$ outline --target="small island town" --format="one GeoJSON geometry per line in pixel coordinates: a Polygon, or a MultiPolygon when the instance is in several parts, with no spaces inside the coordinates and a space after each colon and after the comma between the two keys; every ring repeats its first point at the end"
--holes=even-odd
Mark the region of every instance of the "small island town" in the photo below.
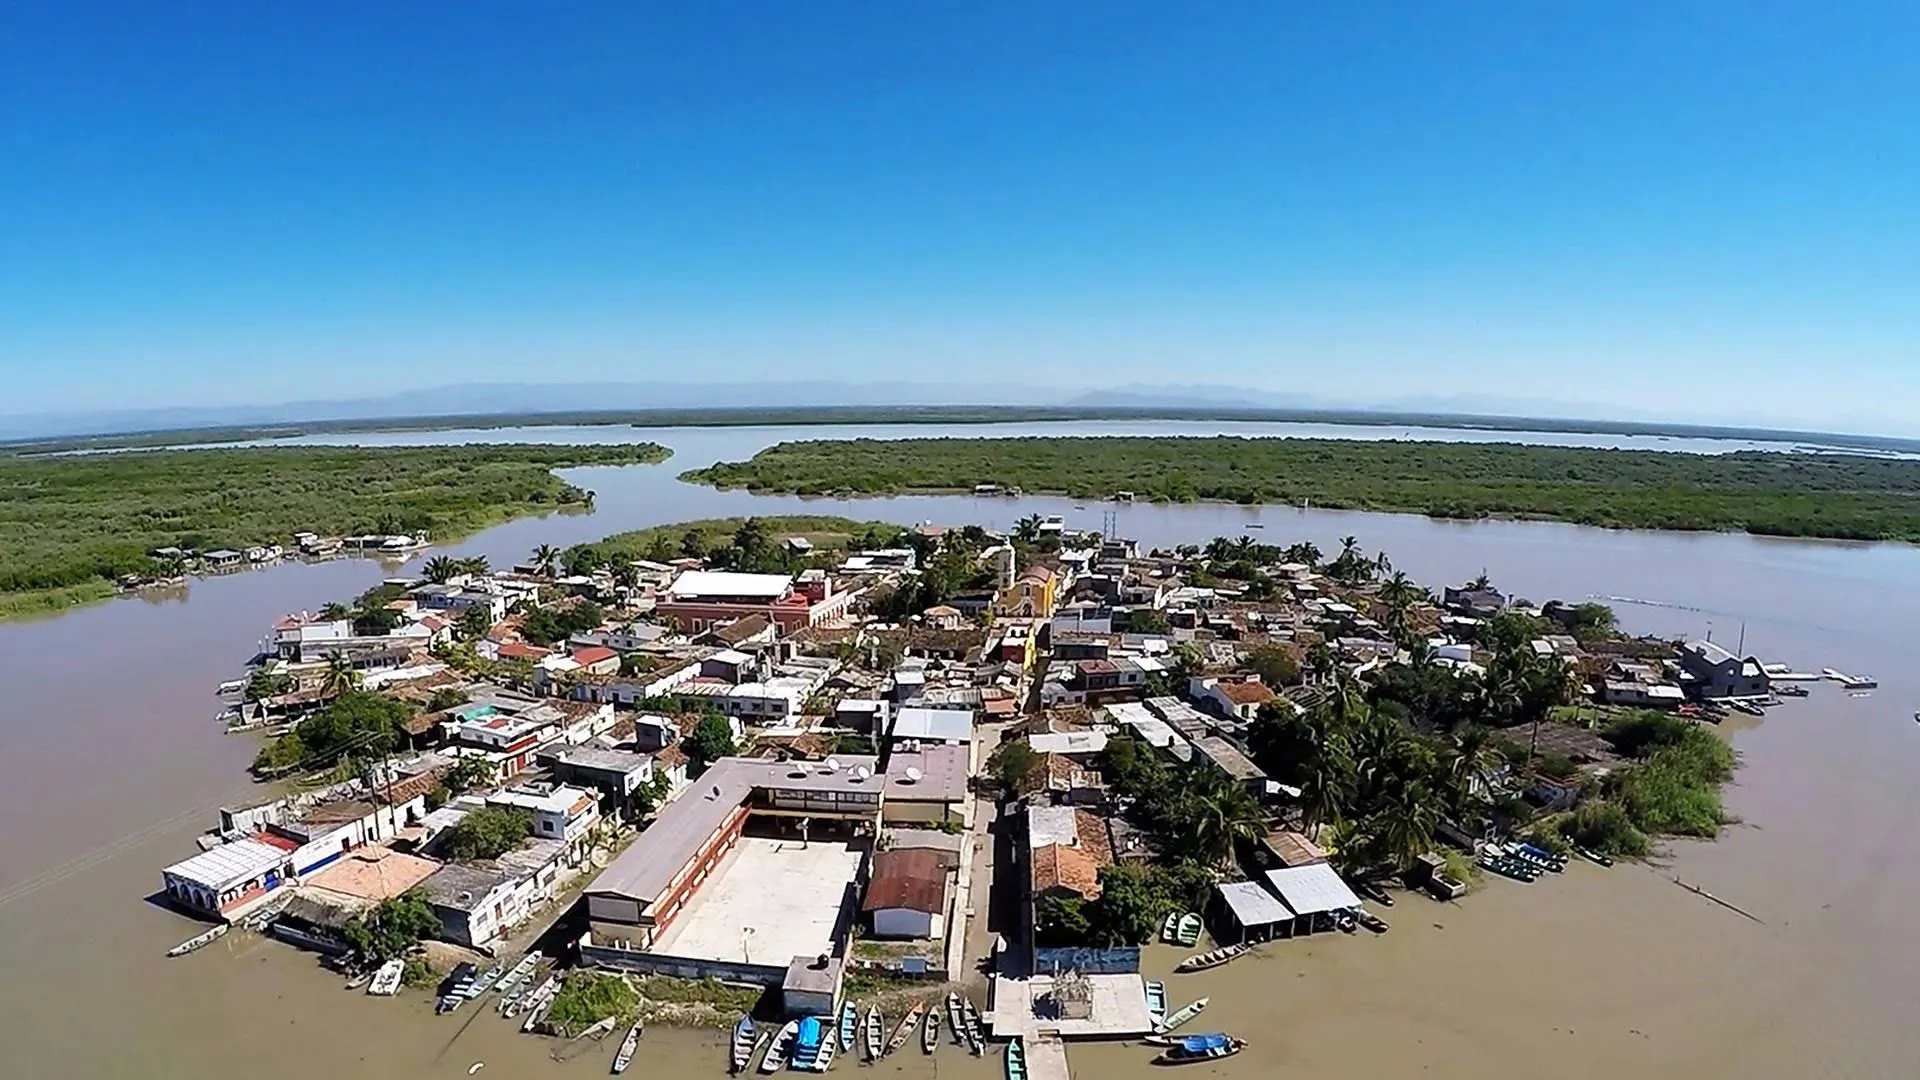
{"type": "MultiPolygon", "coordinates": [[[[1261,1031],[1208,1031],[1211,971],[1259,964],[1288,979],[1287,952],[1320,942],[1363,951],[1399,917],[1423,921],[1488,889],[1552,889],[1557,877],[1653,867],[1664,842],[1711,838],[1730,822],[1719,799],[1738,762],[1717,726],[1813,693],[1870,693],[1870,676],[1787,670],[1728,642],[1626,636],[1607,601],[1508,596],[1493,573],[1430,590],[1349,539],[1333,552],[1246,535],[1157,551],[1117,535],[1112,514],[1099,532],[1032,515],[1010,529],[753,518],[662,527],[563,550],[543,545],[514,567],[439,555],[353,599],[324,597],[265,628],[257,653],[219,693],[234,738],[258,738],[258,801],[221,808],[194,852],[160,872],[163,902],[186,918],[174,955],[202,963],[241,939],[306,952],[356,992],[392,998],[428,1023],[499,1023],[551,1042],[556,1061],[601,1055],[614,1073],[646,1067],[649,1028],[710,1030],[715,1072],[816,1071],[903,1054],[995,1057],[1007,1080],[1066,1080],[1071,1046],[1088,1041],[1128,1044],[1165,1066],[1263,1055],[1261,1031]]],[[[1675,876],[1673,886],[1737,919],[1759,920],[1738,903],[1675,876]]],[[[166,552],[184,567],[229,555],[166,552]]]]}

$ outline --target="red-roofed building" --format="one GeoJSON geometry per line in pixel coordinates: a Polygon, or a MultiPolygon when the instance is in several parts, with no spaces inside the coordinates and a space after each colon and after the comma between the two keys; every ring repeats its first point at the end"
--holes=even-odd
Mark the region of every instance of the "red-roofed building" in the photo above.
{"type": "Polygon", "coordinates": [[[552,654],[550,650],[519,641],[499,645],[495,653],[499,661],[522,660],[532,663],[537,663],[552,654]]]}
{"type": "Polygon", "coordinates": [[[620,655],[612,649],[602,646],[588,646],[574,650],[570,657],[586,674],[610,676],[618,673],[620,666],[620,655]]]}

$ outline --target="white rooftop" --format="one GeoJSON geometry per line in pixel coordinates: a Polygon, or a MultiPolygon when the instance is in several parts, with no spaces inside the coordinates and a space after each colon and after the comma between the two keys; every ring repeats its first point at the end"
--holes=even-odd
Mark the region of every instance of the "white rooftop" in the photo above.
{"type": "Polygon", "coordinates": [[[1029,737],[1028,742],[1036,753],[1078,754],[1089,754],[1104,751],[1108,742],[1108,734],[1103,731],[1074,731],[1066,732],[1036,734],[1029,737]]]}
{"type": "Polygon", "coordinates": [[[279,867],[290,858],[287,852],[258,840],[244,838],[214,848],[166,868],[165,873],[215,892],[219,892],[253,879],[268,871],[279,867]]]}
{"type": "Polygon", "coordinates": [[[1258,882],[1243,881],[1220,884],[1216,887],[1222,900],[1242,927],[1252,927],[1292,921],[1294,914],[1270,891],[1258,882]]]}
{"type": "Polygon", "coordinates": [[[910,739],[943,742],[969,742],[973,736],[973,713],[968,709],[922,708],[910,707],[899,710],[892,728],[891,737],[896,740],[910,739]]]}
{"type": "Polygon", "coordinates": [[[1077,820],[1074,807],[1063,805],[1032,805],[1027,810],[1029,840],[1030,848],[1037,849],[1052,844],[1078,846],[1078,833],[1077,820]]]}
{"type": "Polygon", "coordinates": [[[1156,748],[1170,748],[1180,737],[1171,726],[1150,711],[1145,705],[1135,702],[1124,702],[1106,706],[1107,712],[1119,723],[1131,729],[1139,738],[1156,748]]]}
{"type": "Polygon", "coordinates": [[[1299,916],[1351,909],[1362,906],[1360,899],[1328,864],[1318,863],[1267,871],[1266,876],[1269,884],[1291,910],[1299,916]]]}
{"type": "Polygon", "coordinates": [[[746,597],[776,599],[786,595],[792,585],[789,575],[691,570],[682,573],[668,589],[669,595],[676,598],[723,598],[746,597]]]}

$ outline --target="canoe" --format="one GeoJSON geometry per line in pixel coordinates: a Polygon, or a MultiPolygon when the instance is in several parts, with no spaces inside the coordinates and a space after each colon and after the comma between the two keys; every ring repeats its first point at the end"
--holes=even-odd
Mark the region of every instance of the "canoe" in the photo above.
{"type": "Polygon", "coordinates": [[[1163,943],[1175,944],[1180,918],[1179,913],[1169,913],[1162,924],[1160,936],[1163,943]]]}
{"type": "Polygon", "coordinates": [[[1176,939],[1177,943],[1183,947],[1191,947],[1198,943],[1203,927],[1203,922],[1200,915],[1196,913],[1189,913],[1181,917],[1177,928],[1176,939]]]}
{"type": "Polygon", "coordinates": [[[624,1073],[632,1061],[643,1030],[642,1022],[637,1021],[631,1025],[614,1058],[611,1067],[612,1074],[617,1075],[624,1073]]]}
{"type": "Polygon", "coordinates": [[[516,962],[496,986],[502,997],[502,1011],[506,1008],[505,1003],[509,997],[523,994],[533,975],[541,958],[538,952],[529,952],[516,962]]]}
{"type": "Polygon", "coordinates": [[[385,962],[375,973],[365,990],[370,996],[391,996],[397,993],[404,975],[405,964],[403,960],[396,958],[385,962]]]}
{"type": "Polygon", "coordinates": [[[558,974],[552,974],[519,1004],[519,1009],[526,1012],[526,1017],[521,1026],[522,1033],[530,1033],[536,1028],[559,991],[562,979],[558,974]]]}
{"type": "Polygon", "coordinates": [[[1602,867],[1611,867],[1615,861],[1610,857],[1585,847],[1575,847],[1575,852],[1580,856],[1602,867]]]}
{"type": "Polygon", "coordinates": [[[230,928],[229,924],[222,923],[190,938],[169,949],[166,955],[170,957],[179,957],[203,948],[226,934],[230,928]]]}
{"type": "Polygon", "coordinates": [[[952,1038],[956,1045],[966,1042],[965,1035],[964,1014],[962,1006],[962,997],[956,992],[950,992],[947,996],[947,1002],[948,1022],[952,1038]]]}
{"type": "Polygon", "coordinates": [[[926,1009],[926,1002],[917,1000],[896,1027],[885,1048],[885,1054],[890,1055],[896,1052],[905,1044],[921,1021],[926,1009]]]}
{"type": "Polygon", "coordinates": [[[1175,1012],[1162,1023],[1157,1026],[1157,1032],[1163,1034],[1174,1030],[1189,1022],[1196,1017],[1208,1006],[1210,999],[1203,997],[1175,1012]]]}
{"type": "Polygon", "coordinates": [[[858,1012],[851,1000],[842,1004],[838,1020],[838,1041],[841,1049],[851,1052],[856,1048],[858,1031],[858,1012]]]}
{"type": "Polygon", "coordinates": [[[1165,983],[1158,981],[1146,981],[1144,985],[1145,998],[1148,1011],[1153,1022],[1157,1026],[1166,1021],[1167,1001],[1165,983]]]}
{"type": "Polygon", "coordinates": [[[730,1073],[737,1074],[744,1070],[755,1046],[756,1026],[750,1015],[742,1015],[733,1026],[730,1045],[729,1064],[730,1073]]]}
{"type": "Polygon", "coordinates": [[[775,1036],[768,1047],[759,1066],[759,1072],[765,1074],[778,1072],[786,1066],[793,1041],[797,1036],[800,1021],[789,1021],[775,1036]]]}
{"type": "Polygon", "coordinates": [[[1385,934],[1390,926],[1383,920],[1369,912],[1361,911],[1355,915],[1359,925],[1376,934],[1385,934]]]}
{"type": "Polygon", "coordinates": [[[980,1014],[971,999],[963,999],[963,1021],[966,1027],[966,1036],[971,1052],[974,1056],[983,1056],[985,1044],[981,1029],[980,1014]]]}
{"type": "Polygon", "coordinates": [[[811,1071],[824,1074],[831,1066],[838,1048],[837,1032],[831,1028],[827,1028],[823,1035],[821,1043],[814,1055],[810,1064],[811,1071]]]}
{"type": "Polygon", "coordinates": [[[1221,1034],[1212,1034],[1190,1037],[1178,1041],[1155,1060],[1158,1064],[1177,1065],[1230,1057],[1244,1050],[1247,1044],[1244,1040],[1221,1034]]]}
{"type": "Polygon", "coordinates": [[[872,1062],[880,1059],[883,1048],[882,1017],[878,1006],[870,1006],[865,1017],[863,1027],[863,1039],[867,1061],[872,1062]]]}
{"type": "Polygon", "coordinates": [[[545,980],[524,993],[517,996],[514,1001],[503,1010],[503,1015],[510,1019],[525,1011],[535,1009],[557,992],[560,981],[559,974],[552,974],[545,980]]]}
{"type": "Polygon", "coordinates": [[[1006,1080],[1026,1080],[1027,1072],[1023,1039],[1016,1035],[1009,1043],[1006,1051],[1004,1067],[1006,1080]]]}
{"type": "Polygon", "coordinates": [[[453,971],[443,992],[436,1003],[436,1014],[450,1013],[457,1010],[467,999],[467,993],[473,985],[478,972],[472,963],[460,963],[453,971]]]}
{"type": "Polygon", "coordinates": [[[940,1019],[940,1010],[936,1008],[927,1008],[922,1028],[922,1048],[924,1054],[933,1054],[936,1049],[939,1037],[940,1019]]]}
{"type": "Polygon", "coordinates": [[[799,1019],[797,1030],[788,1053],[788,1067],[796,1071],[812,1071],[818,1056],[831,1034],[830,1028],[817,1017],[807,1016],[799,1019]]]}
{"type": "Polygon", "coordinates": [[[469,1001],[482,996],[487,992],[503,977],[505,970],[503,966],[495,964],[481,973],[465,991],[465,996],[469,1001]]]}
{"type": "Polygon", "coordinates": [[[1174,970],[1178,973],[1190,973],[1202,971],[1223,965],[1247,953],[1252,948],[1245,944],[1225,947],[1190,957],[1180,963],[1174,970]]]}

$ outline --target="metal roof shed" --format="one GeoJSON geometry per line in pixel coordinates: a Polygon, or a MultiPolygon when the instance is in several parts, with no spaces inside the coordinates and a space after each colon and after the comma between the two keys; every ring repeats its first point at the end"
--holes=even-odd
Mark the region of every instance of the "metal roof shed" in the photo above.
{"type": "Polygon", "coordinates": [[[1249,929],[1290,922],[1295,918],[1294,912],[1259,882],[1243,881],[1218,884],[1216,890],[1223,905],[1240,927],[1249,929]]]}
{"type": "Polygon", "coordinates": [[[1301,916],[1306,916],[1353,909],[1361,906],[1360,899],[1328,864],[1320,863],[1270,870],[1266,875],[1268,883],[1290,910],[1301,916]]]}

